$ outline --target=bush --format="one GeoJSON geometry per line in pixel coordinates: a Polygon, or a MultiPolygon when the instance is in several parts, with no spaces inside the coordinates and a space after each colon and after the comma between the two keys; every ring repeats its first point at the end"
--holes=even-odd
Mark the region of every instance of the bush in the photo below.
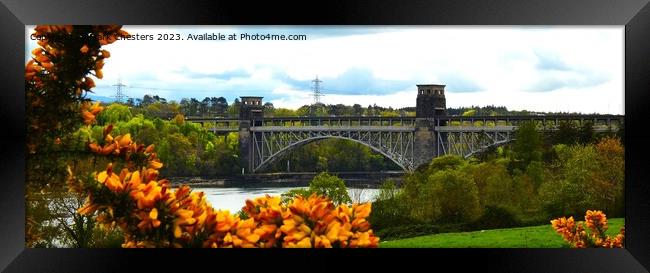
{"type": "Polygon", "coordinates": [[[315,194],[328,197],[335,205],[344,204],[348,204],[352,202],[345,184],[343,180],[334,175],[331,175],[326,172],[322,172],[313,178],[309,185],[309,189],[294,189],[281,195],[284,203],[299,196],[308,197],[315,194]]]}
{"type": "Polygon", "coordinates": [[[487,229],[504,228],[515,227],[520,226],[520,222],[517,218],[515,214],[510,209],[500,206],[494,206],[490,205],[485,207],[482,216],[471,224],[472,229],[487,229]]]}
{"type": "Polygon", "coordinates": [[[433,174],[428,178],[428,182],[430,191],[428,198],[433,199],[433,219],[447,223],[464,223],[473,221],[480,216],[478,189],[471,177],[462,170],[445,170],[433,174]]]}
{"type": "Polygon", "coordinates": [[[105,110],[100,113],[97,117],[97,121],[99,125],[103,125],[108,124],[120,122],[128,122],[134,117],[128,107],[117,103],[114,103],[108,106],[107,106],[105,110]]]}
{"type": "Polygon", "coordinates": [[[377,231],[387,228],[397,226],[404,225],[409,223],[413,223],[417,222],[408,216],[406,208],[402,204],[401,198],[391,198],[393,199],[379,200],[373,202],[373,209],[370,216],[369,221],[373,224],[373,228],[377,231]]]}
{"type": "Polygon", "coordinates": [[[409,223],[383,228],[385,229],[375,231],[375,234],[383,240],[393,240],[434,234],[456,232],[462,232],[472,230],[467,224],[444,224],[440,225],[409,223]]]}

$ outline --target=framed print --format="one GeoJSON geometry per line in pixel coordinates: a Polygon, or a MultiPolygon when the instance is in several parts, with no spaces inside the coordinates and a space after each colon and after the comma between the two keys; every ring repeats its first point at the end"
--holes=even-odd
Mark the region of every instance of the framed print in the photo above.
{"type": "Polygon", "coordinates": [[[334,268],[340,260],[365,269],[393,263],[399,266],[535,272],[561,271],[646,272],[650,264],[648,244],[648,151],[645,115],[648,108],[650,8],[645,1],[522,1],[442,1],[436,2],[354,1],[300,4],[209,1],[194,2],[98,1],[3,1],[0,9],[3,34],[2,112],[5,134],[0,239],[3,243],[0,267],[8,272],[140,271],[131,264],[146,265],[147,271],[165,269],[176,260],[191,268],[215,261],[240,269],[263,270],[282,260],[334,268]],[[357,250],[277,250],[249,253],[256,250],[209,250],[205,248],[365,248],[357,250]]]}

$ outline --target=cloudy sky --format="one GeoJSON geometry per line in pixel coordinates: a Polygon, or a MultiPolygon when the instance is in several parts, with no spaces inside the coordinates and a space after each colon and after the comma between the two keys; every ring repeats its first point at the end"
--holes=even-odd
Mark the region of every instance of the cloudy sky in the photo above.
{"type": "MultiPolygon", "coordinates": [[[[145,94],[154,94],[177,101],[185,97],[203,98],[224,96],[230,102],[240,96],[262,96],[277,107],[296,108],[314,101],[311,95],[312,81],[317,75],[322,81],[322,102],[400,107],[415,106],[416,84],[446,84],[447,105],[451,107],[478,105],[503,105],[512,110],[553,111],[624,114],[624,26],[592,27],[394,27],[344,27],[308,26],[292,27],[282,26],[218,27],[196,26],[169,27],[123,26],[130,34],[151,35],[157,40],[158,34],[178,33],[183,41],[119,41],[105,47],[112,53],[104,68],[104,80],[97,80],[96,96],[112,96],[119,77],[126,86],[125,94],[138,99],[145,94]],[[304,34],[308,38],[303,41],[189,41],[187,35],[204,33],[239,34],[304,34]]],[[[26,54],[37,45],[27,38],[26,54]]],[[[26,35],[31,34],[33,27],[27,27],[26,35]]]]}

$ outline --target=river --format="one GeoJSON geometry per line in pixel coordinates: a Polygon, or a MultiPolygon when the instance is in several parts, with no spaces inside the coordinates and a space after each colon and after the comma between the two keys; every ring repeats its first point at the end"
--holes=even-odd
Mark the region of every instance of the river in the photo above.
{"type": "MultiPolygon", "coordinates": [[[[238,212],[244,206],[247,199],[252,199],[266,195],[277,196],[297,187],[271,187],[249,188],[226,188],[204,187],[192,187],[193,191],[201,191],[205,193],[207,199],[215,209],[229,210],[232,214],[238,212]]],[[[364,189],[349,188],[348,192],[353,202],[363,202],[374,201],[375,197],[379,194],[380,189],[374,189],[362,188],[364,189]]]]}

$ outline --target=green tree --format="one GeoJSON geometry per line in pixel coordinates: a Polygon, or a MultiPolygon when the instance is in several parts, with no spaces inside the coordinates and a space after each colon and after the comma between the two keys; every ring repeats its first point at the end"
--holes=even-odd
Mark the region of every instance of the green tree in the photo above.
{"type": "Polygon", "coordinates": [[[328,197],[336,205],[347,203],[348,204],[352,202],[344,181],[338,177],[325,172],[321,172],[312,179],[308,189],[294,189],[282,195],[283,200],[288,200],[299,195],[305,197],[315,194],[328,197]]]}
{"type": "Polygon", "coordinates": [[[335,205],[346,203],[351,203],[347,188],[344,181],[338,177],[330,174],[326,172],[322,172],[313,178],[309,186],[310,191],[317,194],[322,195],[329,197],[335,205]]]}
{"type": "Polygon", "coordinates": [[[593,122],[588,120],[583,122],[579,129],[577,142],[583,144],[587,144],[592,143],[595,138],[595,133],[593,127],[593,122]]]}
{"type": "Polygon", "coordinates": [[[517,128],[513,149],[515,168],[522,170],[525,170],[530,163],[534,161],[540,161],[542,157],[542,136],[537,130],[535,122],[522,122],[517,128]]]}
{"type": "Polygon", "coordinates": [[[480,216],[480,210],[478,193],[478,189],[476,185],[469,175],[465,172],[460,170],[444,170],[435,173],[428,177],[428,182],[432,194],[429,198],[434,198],[434,211],[440,214],[433,218],[442,222],[463,223],[472,222],[480,216]]]}
{"type": "Polygon", "coordinates": [[[133,116],[130,110],[127,106],[116,103],[109,105],[106,109],[99,114],[97,118],[98,125],[114,124],[118,122],[127,122],[133,118],[133,116]]]}
{"type": "Polygon", "coordinates": [[[623,215],[624,211],[624,189],[625,163],[624,148],[620,140],[616,137],[604,137],[595,146],[597,157],[597,166],[593,181],[593,186],[589,189],[594,190],[593,197],[601,209],[611,216],[617,215],[618,216],[623,215]]]}
{"type": "Polygon", "coordinates": [[[557,130],[553,133],[553,144],[563,144],[570,145],[575,143],[578,141],[578,137],[580,133],[578,128],[576,126],[572,121],[561,121],[558,126],[557,130]]]}

